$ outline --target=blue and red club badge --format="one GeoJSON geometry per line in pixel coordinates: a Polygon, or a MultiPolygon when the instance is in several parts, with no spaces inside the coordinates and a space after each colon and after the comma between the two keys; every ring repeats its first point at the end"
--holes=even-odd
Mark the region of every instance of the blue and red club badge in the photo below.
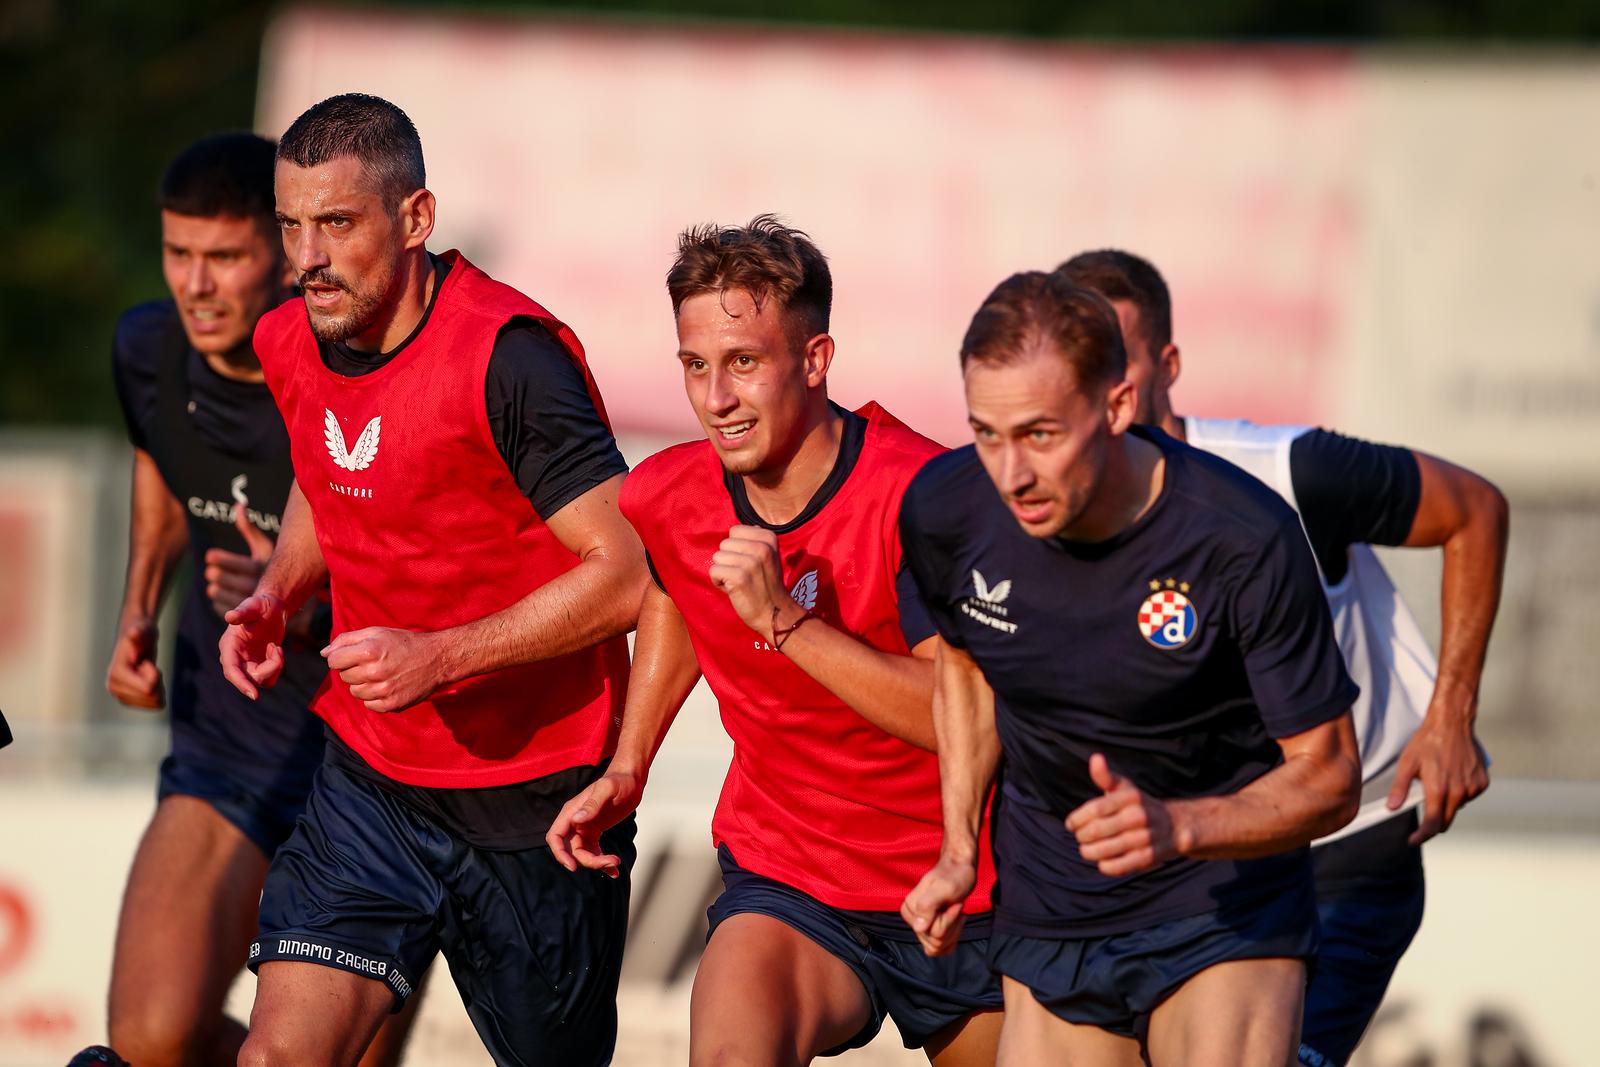
{"type": "Polygon", "coordinates": [[[1141,635],[1152,645],[1159,649],[1170,650],[1182,647],[1193,637],[1197,629],[1198,617],[1195,606],[1187,595],[1191,584],[1168,578],[1164,581],[1151,580],[1149,586],[1151,591],[1139,608],[1137,622],[1141,635]]]}

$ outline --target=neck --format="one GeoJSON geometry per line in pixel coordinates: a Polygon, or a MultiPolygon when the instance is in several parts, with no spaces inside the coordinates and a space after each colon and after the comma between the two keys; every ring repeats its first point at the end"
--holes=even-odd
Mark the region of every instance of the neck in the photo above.
{"type": "Polygon", "coordinates": [[[843,420],[828,404],[824,395],[820,401],[820,410],[814,412],[798,445],[785,464],[773,472],[764,471],[742,476],[747,497],[755,511],[772,525],[782,525],[791,521],[800,514],[831,473],[841,447],[843,420]]]}
{"type": "Polygon", "coordinates": [[[1135,523],[1152,506],[1159,495],[1164,481],[1164,456],[1159,447],[1143,439],[1124,433],[1112,439],[1098,485],[1088,505],[1075,521],[1061,531],[1060,536],[1067,540],[1091,543],[1103,541],[1115,536],[1135,523]]]}
{"type": "Polygon", "coordinates": [[[221,377],[242,382],[261,383],[264,379],[260,364],[251,344],[247,343],[229,351],[218,354],[202,353],[203,358],[211,369],[221,377]]]}
{"type": "Polygon", "coordinates": [[[1169,408],[1155,423],[1167,434],[1181,441],[1187,441],[1186,430],[1182,417],[1169,408]]]}
{"type": "Polygon", "coordinates": [[[361,334],[349,339],[348,344],[357,351],[387,353],[399,346],[412,333],[426,311],[436,281],[431,259],[423,247],[406,254],[399,293],[388,313],[380,318],[379,322],[361,334]]]}

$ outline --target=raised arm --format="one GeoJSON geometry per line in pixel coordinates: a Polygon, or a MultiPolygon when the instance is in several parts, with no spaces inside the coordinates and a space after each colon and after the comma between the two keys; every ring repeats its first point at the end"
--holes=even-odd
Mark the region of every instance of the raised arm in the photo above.
{"type": "Polygon", "coordinates": [[[150,454],[136,447],[133,461],[129,554],[123,599],[117,622],[117,638],[105,681],[108,690],[122,705],[156,710],[164,706],[165,698],[161,671],[155,661],[159,607],[177,563],[187,543],[187,527],[181,504],[172,496],[150,454]]]}
{"type": "Polygon", "coordinates": [[[1424,814],[1411,843],[1418,844],[1449,828],[1460,808],[1488,788],[1489,775],[1474,733],[1480,684],[1488,642],[1500,599],[1509,528],[1507,500],[1492,483],[1470,471],[1434,457],[1416,453],[1422,488],[1416,514],[1404,544],[1408,547],[1443,547],[1439,671],[1424,722],[1402,752],[1388,803],[1393,810],[1402,806],[1413,780],[1420,778],[1424,789],[1424,814]]]}
{"type": "Polygon", "coordinates": [[[407,708],[444,686],[478,674],[555,657],[586,648],[634,628],[647,575],[642,547],[636,534],[617,508],[617,496],[624,477],[619,474],[598,484],[549,517],[547,524],[560,541],[579,558],[579,564],[502,610],[460,626],[426,633],[375,627],[338,634],[325,651],[329,664],[371,711],[388,712],[407,708]]]}
{"type": "Polygon", "coordinates": [[[223,617],[229,625],[218,646],[225,677],[246,696],[256,700],[260,687],[274,685],[283,667],[283,644],[286,624],[314,591],[327,582],[328,571],[316,537],[311,507],[296,483],[291,486],[285,506],[279,535],[255,592],[223,617]]]}
{"type": "Polygon", "coordinates": [[[783,584],[776,535],[762,527],[733,526],[713,558],[710,574],[714,583],[725,592],[742,620],[771,646],[873,724],[899,738],[931,751],[935,742],[931,713],[933,686],[932,639],[919,643],[911,656],[880,650],[837,628],[803,608],[783,584]]]}
{"type": "Polygon", "coordinates": [[[954,949],[963,923],[962,904],[976,886],[980,832],[988,795],[1000,763],[1001,749],[995,722],[994,693],[968,653],[937,637],[930,638],[934,650],[935,682],[933,716],[939,761],[944,832],[938,864],[926,873],[902,904],[902,914],[929,955],[942,955],[954,949]]]}
{"type": "Polygon", "coordinates": [[[616,752],[605,774],[564,805],[545,837],[554,857],[570,871],[582,866],[618,874],[619,857],[601,852],[599,836],[638,806],[655,756],[669,728],[701,673],[685,622],[671,599],[653,583],[648,583],[640,609],[632,670],[616,752]]]}

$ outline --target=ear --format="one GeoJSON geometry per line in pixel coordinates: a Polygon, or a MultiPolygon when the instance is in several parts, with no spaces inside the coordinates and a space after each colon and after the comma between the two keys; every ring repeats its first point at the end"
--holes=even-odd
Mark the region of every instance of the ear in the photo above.
{"type": "Polygon", "coordinates": [[[399,214],[405,234],[404,246],[407,250],[423,247],[434,229],[436,202],[434,195],[426,189],[419,189],[405,198],[400,205],[399,214]]]}
{"type": "Polygon", "coordinates": [[[1130,381],[1123,379],[1108,389],[1105,398],[1105,415],[1108,429],[1113,436],[1122,434],[1133,424],[1138,406],[1137,393],[1134,384],[1130,381]]]}
{"type": "Polygon", "coordinates": [[[1181,359],[1179,347],[1169,342],[1159,353],[1157,361],[1160,386],[1163,391],[1170,390],[1175,384],[1181,373],[1181,359]]]}
{"type": "Polygon", "coordinates": [[[806,374],[806,383],[809,389],[823,386],[835,352],[835,344],[830,335],[823,333],[811,337],[806,343],[803,352],[806,374]]]}

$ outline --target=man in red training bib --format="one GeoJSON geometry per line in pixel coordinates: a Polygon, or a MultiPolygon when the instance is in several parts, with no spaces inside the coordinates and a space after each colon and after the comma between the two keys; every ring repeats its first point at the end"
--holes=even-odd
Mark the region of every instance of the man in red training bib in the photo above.
{"type": "Polygon", "coordinates": [[[742,228],[700,227],[685,232],[668,279],[688,397],[709,438],[657,453],[627,477],[622,511],[642,536],[654,577],[641,608],[634,677],[616,757],[608,773],[568,804],[550,830],[550,845],[570,868],[611,868],[620,862],[596,836],[634,810],[664,734],[702,671],[716,696],[736,750],[712,824],[726,888],[709,911],[711,935],[695,980],[691,1012],[691,1063],[801,1062],[866,1044],[891,1015],[909,1047],[922,1047],[940,1065],[993,1063],[1001,999],[981,942],[989,908],[987,871],[967,901],[973,939],[955,956],[928,960],[897,911],[901,900],[939,850],[940,802],[931,713],[933,628],[903,580],[897,522],[902,491],[925,461],[943,450],[874,404],[850,412],[828,400],[830,276],[824,256],[805,235],[763,215],[742,228]]]}
{"type": "MultiPolygon", "coordinates": [[[[425,963],[442,949],[478,1032],[498,1064],[609,1063],[616,1027],[615,997],[627,914],[627,878],[569,877],[545,849],[542,836],[562,802],[597,777],[611,753],[627,675],[626,642],[647,577],[639,542],[615,505],[624,467],[576,336],[540,306],[451,252],[436,257],[425,248],[435,218],[416,129],[397,106],[353,93],[316,104],[286,131],[276,155],[276,211],[286,251],[305,296],[263,316],[254,343],[288,432],[295,478],[275,552],[254,594],[230,614],[220,650],[228,678],[250,697],[279,673],[284,618],[323,578],[332,577],[334,639],[323,652],[331,672],[312,702],[331,734],[305,813],[268,872],[250,964],[260,978],[241,1065],[351,1064],[387,1013],[406,1001],[425,963]]],[[[624,875],[632,860],[632,824],[619,824],[611,841],[624,875]]]]}

